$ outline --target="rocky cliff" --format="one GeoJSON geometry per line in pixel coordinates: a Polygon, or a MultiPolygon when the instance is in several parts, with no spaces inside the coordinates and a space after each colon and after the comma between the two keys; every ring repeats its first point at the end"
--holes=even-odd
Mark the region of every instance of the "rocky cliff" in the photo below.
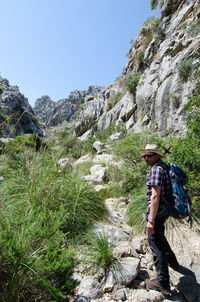
{"type": "Polygon", "coordinates": [[[21,94],[17,86],[10,86],[8,80],[0,77],[0,136],[13,138],[21,134],[27,134],[29,133],[34,134],[38,133],[41,137],[43,134],[43,132],[32,109],[28,102],[27,98],[25,98],[23,94],[21,94]]]}
{"type": "Polygon", "coordinates": [[[128,54],[128,61],[119,79],[112,85],[104,89],[101,94],[91,100],[85,100],[75,130],[76,134],[85,138],[92,134],[94,129],[103,130],[112,124],[121,122],[125,124],[126,129],[130,132],[138,132],[150,128],[158,132],[162,135],[174,134],[184,131],[186,127],[184,119],[184,107],[188,101],[188,96],[193,92],[195,85],[198,80],[195,74],[199,68],[200,42],[200,0],[160,0],[161,19],[151,18],[144,23],[128,54]]]}
{"type": "Polygon", "coordinates": [[[70,121],[76,118],[78,112],[84,99],[92,99],[99,94],[104,87],[91,86],[87,89],[89,90],[81,91],[76,90],[70,93],[68,97],[60,100],[56,102],[52,101],[49,96],[43,96],[35,101],[34,111],[40,122],[41,122],[48,126],[54,126],[64,123],[62,122],[70,121]]]}

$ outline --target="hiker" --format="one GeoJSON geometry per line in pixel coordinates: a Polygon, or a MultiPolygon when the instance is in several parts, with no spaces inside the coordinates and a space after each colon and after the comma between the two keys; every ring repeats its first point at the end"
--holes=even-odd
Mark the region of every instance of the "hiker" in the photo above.
{"type": "Polygon", "coordinates": [[[165,163],[160,159],[165,156],[157,150],[157,146],[153,144],[148,144],[145,148],[145,150],[141,151],[140,154],[144,159],[147,165],[151,166],[151,170],[149,175],[147,177],[147,202],[148,206],[147,213],[147,223],[146,228],[148,235],[148,239],[149,245],[152,251],[153,258],[155,263],[156,271],[156,278],[146,280],[146,286],[150,289],[156,290],[166,294],[170,292],[169,275],[168,265],[177,270],[179,265],[175,255],[170,246],[164,234],[165,227],[164,226],[165,222],[169,215],[169,211],[166,205],[166,201],[170,199],[172,195],[172,190],[169,175],[166,169],[158,164],[165,165],[165,163]]]}

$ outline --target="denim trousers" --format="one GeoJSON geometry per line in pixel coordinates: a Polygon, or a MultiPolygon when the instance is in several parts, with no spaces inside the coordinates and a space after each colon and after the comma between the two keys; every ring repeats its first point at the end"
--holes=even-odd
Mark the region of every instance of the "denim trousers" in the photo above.
{"type": "Polygon", "coordinates": [[[148,239],[149,245],[151,249],[156,269],[157,279],[163,287],[164,286],[168,286],[169,284],[169,276],[168,261],[170,264],[170,261],[176,260],[175,254],[173,252],[164,234],[165,228],[164,224],[168,216],[167,216],[155,219],[155,223],[154,228],[155,233],[156,234],[152,235],[148,232],[148,239]]]}

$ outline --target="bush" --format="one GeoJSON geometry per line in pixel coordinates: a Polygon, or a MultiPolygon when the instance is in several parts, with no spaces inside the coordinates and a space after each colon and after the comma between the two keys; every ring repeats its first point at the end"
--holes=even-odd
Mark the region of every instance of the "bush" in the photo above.
{"type": "Polygon", "coordinates": [[[150,2],[151,6],[151,8],[152,10],[157,8],[159,1],[160,0],[151,0],[151,4],[150,2]]]}
{"type": "Polygon", "coordinates": [[[136,72],[137,73],[131,74],[129,74],[126,78],[126,87],[130,92],[134,94],[135,97],[136,89],[136,88],[140,80],[141,76],[140,74],[136,72]]]}
{"type": "Polygon", "coordinates": [[[27,295],[37,293],[37,291],[41,292],[55,300],[63,301],[74,288],[75,284],[71,277],[74,264],[74,256],[67,243],[72,238],[78,234],[79,235],[91,227],[93,221],[103,218],[106,211],[101,195],[97,193],[85,182],[80,179],[75,175],[59,173],[53,159],[49,153],[43,153],[39,155],[32,156],[32,159],[27,159],[23,154],[19,154],[19,157],[23,157],[22,165],[17,168],[8,171],[4,181],[1,185],[2,211],[0,219],[0,245],[1,253],[0,258],[1,274],[3,278],[1,281],[1,291],[4,295],[5,301],[28,301],[27,295]],[[28,162],[28,169],[25,168],[28,162]],[[25,296],[24,300],[21,298],[25,296]]]}
{"type": "Polygon", "coordinates": [[[200,30],[200,21],[199,19],[194,21],[190,24],[190,25],[187,30],[190,35],[193,36],[194,36],[198,34],[200,30]]]}
{"type": "Polygon", "coordinates": [[[132,134],[117,142],[114,147],[115,154],[122,158],[125,162],[124,167],[122,167],[121,172],[124,178],[124,187],[127,192],[131,192],[133,189],[140,188],[145,181],[147,169],[139,154],[139,151],[143,150],[145,146],[149,141],[158,145],[164,146],[165,144],[164,140],[157,135],[153,134],[150,132],[144,132],[142,133],[136,133],[132,134]]]}
{"type": "Polygon", "coordinates": [[[120,101],[124,94],[122,92],[118,91],[118,92],[111,96],[108,100],[106,106],[106,111],[109,111],[111,109],[120,101]]]}
{"type": "Polygon", "coordinates": [[[6,144],[4,149],[5,153],[11,153],[15,154],[16,153],[23,153],[25,148],[31,150],[35,151],[39,151],[41,149],[47,148],[47,145],[41,137],[36,134],[28,134],[26,135],[21,135],[16,137],[16,139],[12,140],[11,140],[7,143],[6,144]]]}
{"type": "Polygon", "coordinates": [[[103,234],[99,233],[101,234],[96,234],[92,242],[91,250],[94,263],[97,267],[100,267],[104,269],[105,270],[107,270],[113,262],[115,260],[113,256],[112,257],[113,246],[109,241],[107,236],[106,235],[102,233],[103,234]]]}
{"type": "Polygon", "coordinates": [[[4,87],[0,85],[0,97],[3,92],[4,90],[4,87]]]}
{"type": "Polygon", "coordinates": [[[181,166],[187,172],[189,180],[188,187],[190,196],[192,197],[193,209],[193,214],[196,219],[200,220],[200,164],[199,157],[200,139],[199,134],[200,112],[200,85],[198,84],[192,96],[188,96],[190,100],[188,104],[185,108],[188,129],[185,137],[182,138],[172,139],[172,150],[171,160],[181,166]]]}
{"type": "Polygon", "coordinates": [[[191,75],[195,68],[195,65],[193,63],[193,59],[191,58],[184,60],[183,61],[179,63],[178,68],[178,70],[179,76],[182,82],[186,82],[191,75]]]}
{"type": "Polygon", "coordinates": [[[136,193],[132,194],[131,201],[129,204],[128,211],[127,209],[128,223],[132,226],[134,226],[136,230],[140,233],[145,230],[144,229],[146,224],[146,221],[143,216],[143,213],[146,213],[147,208],[147,204],[146,202],[147,198],[146,193],[146,183],[145,185],[143,184],[142,188],[136,193]]]}

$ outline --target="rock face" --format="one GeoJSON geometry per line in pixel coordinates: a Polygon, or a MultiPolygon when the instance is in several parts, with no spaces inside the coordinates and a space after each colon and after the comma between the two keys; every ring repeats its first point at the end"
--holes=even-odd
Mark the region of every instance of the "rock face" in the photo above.
{"type": "Polygon", "coordinates": [[[102,131],[112,124],[124,123],[128,132],[139,132],[146,129],[152,129],[158,132],[163,136],[172,133],[184,132],[186,128],[183,109],[188,101],[188,95],[193,92],[197,80],[194,75],[199,66],[200,44],[200,26],[199,22],[200,14],[200,0],[164,0],[159,2],[161,3],[161,19],[157,20],[153,18],[149,20],[143,25],[128,54],[128,61],[120,78],[110,87],[106,88],[96,97],[90,101],[85,101],[75,128],[76,135],[81,137],[85,132],[96,130],[102,131]],[[181,77],[180,70],[181,64],[187,75],[186,78],[181,77]],[[130,80],[134,78],[136,74],[139,80],[134,84],[130,84],[130,80]],[[183,64],[189,59],[186,63],[190,64],[188,71],[183,64]]]}
{"type": "Polygon", "coordinates": [[[84,99],[90,101],[94,99],[94,96],[97,96],[100,91],[101,93],[102,87],[95,86],[91,86],[85,91],[80,91],[76,90],[70,93],[69,98],[62,99],[56,102],[52,101],[49,96],[43,96],[35,101],[34,111],[39,121],[43,123],[48,126],[54,126],[64,123],[62,122],[70,121],[76,118],[78,112],[81,107],[81,104],[84,99]]]}
{"type": "Polygon", "coordinates": [[[13,138],[18,135],[31,133],[32,135],[37,133],[41,136],[44,134],[31,107],[28,102],[27,98],[25,98],[23,94],[21,94],[17,86],[10,86],[8,80],[0,77],[0,125],[1,123],[0,132],[0,136],[6,137],[5,136],[13,138]]]}

